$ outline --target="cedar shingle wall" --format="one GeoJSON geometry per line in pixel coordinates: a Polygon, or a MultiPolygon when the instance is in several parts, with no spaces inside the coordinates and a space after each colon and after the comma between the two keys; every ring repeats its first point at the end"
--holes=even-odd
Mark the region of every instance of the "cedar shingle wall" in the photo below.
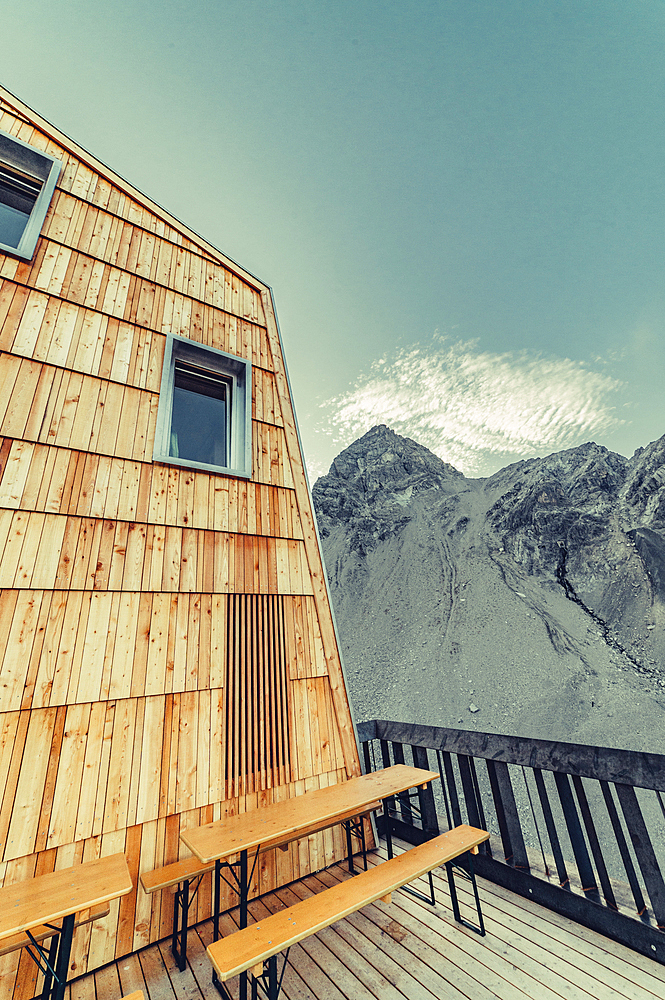
{"type": "MultiPolygon", "coordinates": [[[[356,768],[355,751],[301,463],[273,318],[264,311],[266,297],[172,225],[13,112],[0,113],[0,128],[62,159],[65,165],[32,262],[0,256],[0,878],[9,883],[108,853],[126,851],[133,876],[178,858],[180,829],[340,780],[356,768]],[[252,481],[151,463],[165,337],[171,331],[252,361],[252,481]]],[[[147,897],[140,887],[113,905],[109,918],[76,933],[72,974],[81,974],[170,932],[172,895],[147,897]]],[[[260,858],[258,881],[262,892],[342,856],[340,831],[329,831],[260,858]]],[[[35,972],[26,954],[0,958],[1,996],[33,996],[35,972]]],[[[198,894],[193,920],[210,913],[209,878],[198,894]]]]}

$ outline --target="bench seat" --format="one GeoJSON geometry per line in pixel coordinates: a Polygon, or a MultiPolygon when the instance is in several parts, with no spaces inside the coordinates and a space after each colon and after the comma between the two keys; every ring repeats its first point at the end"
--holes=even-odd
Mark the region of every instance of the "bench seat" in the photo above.
{"type": "Polygon", "coordinates": [[[248,970],[259,977],[265,961],[350,914],[379,899],[389,901],[390,893],[439,866],[451,862],[467,852],[476,853],[479,844],[489,839],[488,832],[462,825],[298,903],[213,943],[206,950],[220,981],[224,982],[248,970]]]}
{"type": "MultiPolygon", "coordinates": [[[[33,944],[27,933],[24,931],[0,940],[0,957],[33,944]]],[[[78,914],[74,926],[76,928],[99,919],[103,918],[109,914],[110,908],[108,903],[101,903],[78,914]]],[[[57,930],[44,924],[31,928],[31,935],[39,945],[59,932],[62,921],[54,922],[57,930]]]]}
{"type": "Polygon", "coordinates": [[[194,856],[170,864],[150,872],[145,872],[140,875],[140,880],[146,893],[152,893],[178,884],[184,881],[191,881],[198,876],[214,869],[215,863],[204,863],[194,856]]]}

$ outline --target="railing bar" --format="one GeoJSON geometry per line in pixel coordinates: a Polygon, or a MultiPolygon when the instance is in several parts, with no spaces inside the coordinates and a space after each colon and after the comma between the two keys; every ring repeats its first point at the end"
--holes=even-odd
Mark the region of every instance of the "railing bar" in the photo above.
{"type": "Polygon", "coordinates": [[[619,910],[616,901],[609,877],[586,794],[581,778],[577,775],[573,775],[572,779],[590,846],[598,874],[606,904],[610,909],[619,910]]]}
{"type": "Polygon", "coordinates": [[[617,783],[615,786],[638,862],[644,880],[658,928],[665,929],[665,887],[662,876],[633,786],[617,783]]]}
{"type": "Polygon", "coordinates": [[[549,870],[545,856],[543,845],[534,806],[527,778],[526,771],[523,765],[521,767],[526,790],[535,828],[543,862],[544,873],[549,877],[549,870]]]}
{"type": "Polygon", "coordinates": [[[637,876],[633,862],[608,782],[601,780],[600,785],[619,850],[634,900],[638,916],[646,923],[650,923],[646,904],[637,876]]]}
{"type": "Polygon", "coordinates": [[[512,865],[528,872],[529,866],[528,857],[524,840],[521,822],[515,799],[509,768],[505,762],[494,762],[496,785],[498,787],[512,852],[512,865]]]}
{"type": "Polygon", "coordinates": [[[510,835],[508,824],[506,818],[500,787],[496,770],[496,763],[487,759],[486,764],[500,833],[505,861],[508,864],[512,864],[514,855],[510,835]]]}
{"type": "MultiPolygon", "coordinates": [[[[424,787],[419,786],[417,791],[420,810],[422,828],[424,832],[434,835],[439,834],[439,827],[431,782],[424,787]]],[[[427,748],[412,746],[412,750],[414,765],[430,771],[427,748]]]]}
{"type": "Polygon", "coordinates": [[[372,766],[372,762],[370,754],[370,741],[363,742],[363,751],[365,767],[365,773],[368,774],[373,770],[372,766]]]}
{"type": "Polygon", "coordinates": [[[553,853],[561,888],[570,891],[570,883],[557,831],[542,772],[539,768],[532,768],[550,843],[553,853]]]}
{"type": "MultiPolygon", "coordinates": [[[[387,740],[382,738],[380,741],[382,761],[383,767],[386,768],[391,766],[391,760],[389,744],[387,740]]],[[[391,814],[395,815],[395,800],[394,796],[389,796],[384,801],[386,807],[391,814]]],[[[389,817],[385,816],[386,823],[389,823],[389,817]]]]}
{"type": "Polygon", "coordinates": [[[480,826],[480,820],[471,773],[469,761],[469,757],[462,754],[457,755],[463,789],[469,824],[477,828],[480,826]]]}
{"type": "Polygon", "coordinates": [[[553,772],[563,812],[584,894],[595,902],[601,902],[593,870],[569,783],[567,774],[562,772],[553,772]]]}
{"type": "Polygon", "coordinates": [[[665,817],[665,806],[660,791],[656,790],[656,793],[664,819],[665,817]]]}
{"type": "Polygon", "coordinates": [[[476,796],[479,814],[480,824],[480,829],[487,830],[485,815],[483,805],[474,758],[469,758],[470,770],[476,796]]]}
{"type": "Polygon", "coordinates": [[[441,790],[445,806],[447,823],[450,830],[453,826],[449,802],[448,793],[445,780],[443,766],[441,750],[436,750],[439,773],[441,781],[441,790]]]}
{"type": "MultiPolygon", "coordinates": [[[[400,811],[403,822],[407,822],[407,814],[411,815],[411,825],[414,825],[409,802],[409,790],[398,795],[400,806],[400,811]]],[[[394,761],[396,765],[405,763],[403,744],[396,742],[392,743],[394,761]]]]}
{"type": "Polygon", "coordinates": [[[451,806],[454,823],[456,826],[462,824],[462,818],[452,762],[451,754],[446,751],[442,751],[445,771],[451,802],[451,806]]]}

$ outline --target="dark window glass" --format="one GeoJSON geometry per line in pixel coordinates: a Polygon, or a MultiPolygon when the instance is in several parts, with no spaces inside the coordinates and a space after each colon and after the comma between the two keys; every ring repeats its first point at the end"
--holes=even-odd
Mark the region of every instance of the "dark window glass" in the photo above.
{"type": "Polygon", "coordinates": [[[27,174],[4,165],[0,165],[0,241],[8,246],[17,248],[29,218],[42,186],[40,181],[27,174]]]}
{"type": "Polygon", "coordinates": [[[230,394],[230,382],[213,372],[191,367],[176,361],[175,371],[169,454],[174,457],[222,467],[228,466],[228,437],[230,394]]]}

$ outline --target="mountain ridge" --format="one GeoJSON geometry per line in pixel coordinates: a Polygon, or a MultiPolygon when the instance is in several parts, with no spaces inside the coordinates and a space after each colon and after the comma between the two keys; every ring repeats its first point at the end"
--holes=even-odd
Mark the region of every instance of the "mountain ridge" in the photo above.
{"type": "Polygon", "coordinates": [[[622,745],[635,749],[665,749],[662,721],[665,693],[665,436],[636,451],[630,460],[592,442],[541,458],[515,463],[484,479],[470,479],[415,442],[379,424],[343,451],[313,487],[313,497],[356,717],[379,716],[444,725],[474,725],[492,731],[602,743],[609,727],[622,745]]]}

